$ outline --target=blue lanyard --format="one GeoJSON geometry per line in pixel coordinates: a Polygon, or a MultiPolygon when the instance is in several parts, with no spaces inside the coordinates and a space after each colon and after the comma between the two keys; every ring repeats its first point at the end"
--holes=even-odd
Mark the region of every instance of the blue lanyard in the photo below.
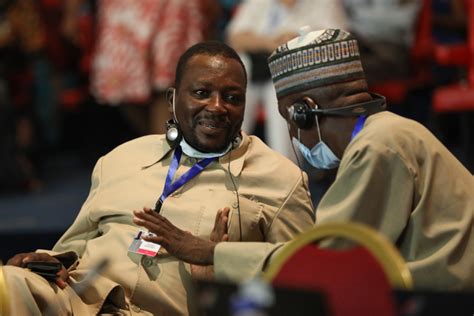
{"type": "Polygon", "coordinates": [[[367,116],[359,116],[359,117],[355,125],[354,129],[352,133],[351,140],[361,131],[367,118],[367,116]]]}
{"type": "Polygon", "coordinates": [[[164,187],[163,192],[160,197],[155,206],[155,211],[159,212],[164,201],[167,197],[181,187],[186,183],[196,176],[207,166],[216,159],[216,157],[203,159],[192,166],[190,170],[185,173],[175,181],[173,183],[172,181],[176,172],[178,168],[182,153],[181,147],[179,145],[175,150],[171,164],[169,168],[164,187]]]}

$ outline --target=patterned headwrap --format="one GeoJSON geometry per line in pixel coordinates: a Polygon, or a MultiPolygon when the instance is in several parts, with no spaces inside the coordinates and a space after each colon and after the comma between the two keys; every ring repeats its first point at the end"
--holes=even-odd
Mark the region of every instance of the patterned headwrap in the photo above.
{"type": "Polygon", "coordinates": [[[278,98],[289,94],[303,91],[322,86],[365,78],[360,58],[358,46],[356,39],[349,33],[343,30],[330,29],[309,32],[291,40],[277,48],[268,59],[269,67],[278,98]]]}

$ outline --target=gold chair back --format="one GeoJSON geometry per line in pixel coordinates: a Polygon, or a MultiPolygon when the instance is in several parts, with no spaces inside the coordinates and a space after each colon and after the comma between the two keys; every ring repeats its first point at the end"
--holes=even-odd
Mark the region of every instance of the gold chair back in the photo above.
{"type": "Polygon", "coordinates": [[[267,270],[263,273],[263,278],[270,282],[278,273],[288,258],[289,258],[300,249],[309,244],[319,242],[324,239],[338,237],[352,241],[368,250],[381,265],[392,287],[399,289],[410,289],[414,286],[411,274],[403,258],[393,244],[384,236],[369,226],[358,223],[348,222],[346,223],[332,223],[317,225],[309,231],[301,234],[286,245],[270,263],[267,270]]]}

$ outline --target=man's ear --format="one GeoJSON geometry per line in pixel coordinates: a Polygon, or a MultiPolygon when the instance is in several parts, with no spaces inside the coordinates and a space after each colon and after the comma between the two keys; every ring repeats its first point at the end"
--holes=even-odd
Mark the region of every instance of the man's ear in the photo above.
{"type": "Polygon", "coordinates": [[[173,87],[171,87],[167,89],[166,93],[166,97],[168,104],[168,111],[171,113],[173,113],[173,102],[175,102],[175,100],[174,100],[176,96],[175,97],[176,92],[175,94],[176,89],[173,87]]]}
{"type": "Polygon", "coordinates": [[[318,108],[319,108],[313,99],[307,96],[305,97],[303,97],[304,102],[311,108],[313,109],[318,108]]]}

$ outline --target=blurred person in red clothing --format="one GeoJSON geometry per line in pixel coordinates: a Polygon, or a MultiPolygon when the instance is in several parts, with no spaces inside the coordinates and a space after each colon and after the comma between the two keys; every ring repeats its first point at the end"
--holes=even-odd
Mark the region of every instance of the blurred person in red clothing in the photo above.
{"type": "Polygon", "coordinates": [[[104,0],[98,2],[98,26],[96,48],[92,63],[91,76],[91,90],[96,99],[101,103],[120,106],[134,129],[140,134],[157,133],[165,133],[165,123],[170,117],[164,91],[173,84],[175,67],[179,56],[190,46],[207,38],[218,13],[218,0],[200,0],[196,1],[178,0],[169,1],[155,0],[132,1],[126,0],[104,0]]]}

